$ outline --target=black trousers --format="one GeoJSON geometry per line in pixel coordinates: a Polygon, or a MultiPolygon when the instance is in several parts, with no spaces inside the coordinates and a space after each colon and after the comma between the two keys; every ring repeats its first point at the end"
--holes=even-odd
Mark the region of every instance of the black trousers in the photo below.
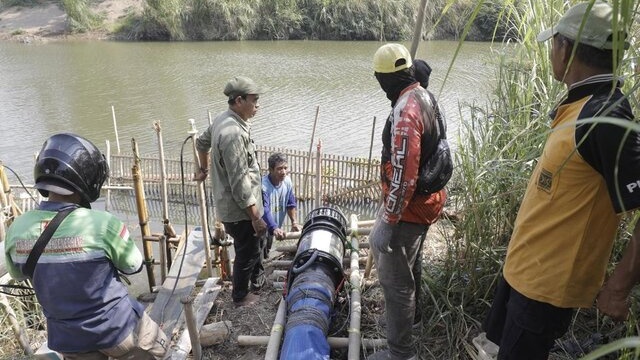
{"type": "Polygon", "coordinates": [[[502,277],[497,286],[495,297],[488,315],[483,324],[483,328],[486,333],[488,339],[500,346],[498,360],[546,360],[556,339],[560,338],[568,330],[573,314],[573,308],[560,308],[550,304],[530,299],[513,289],[502,277]]]}
{"type": "Polygon", "coordinates": [[[240,301],[249,293],[249,283],[256,287],[261,287],[264,282],[264,268],[262,262],[263,249],[265,241],[265,237],[255,237],[254,230],[250,220],[246,220],[235,222],[223,222],[226,231],[234,240],[235,257],[233,267],[232,281],[233,285],[232,296],[233,301],[240,301]]]}

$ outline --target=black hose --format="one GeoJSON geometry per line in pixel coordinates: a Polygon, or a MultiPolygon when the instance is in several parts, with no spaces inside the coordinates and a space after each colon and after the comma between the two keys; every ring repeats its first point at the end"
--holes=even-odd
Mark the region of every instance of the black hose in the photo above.
{"type": "Polygon", "coordinates": [[[299,267],[295,265],[292,267],[292,271],[294,274],[298,274],[304,271],[312,265],[315,261],[319,255],[319,253],[317,249],[315,249],[310,258],[303,264],[299,267]]]}

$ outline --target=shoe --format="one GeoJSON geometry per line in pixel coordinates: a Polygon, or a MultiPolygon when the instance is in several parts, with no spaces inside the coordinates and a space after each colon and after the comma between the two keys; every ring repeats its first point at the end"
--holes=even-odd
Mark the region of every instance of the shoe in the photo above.
{"type": "Polygon", "coordinates": [[[266,281],[266,277],[263,275],[262,274],[259,278],[254,281],[251,281],[250,288],[251,291],[254,292],[259,292],[264,286],[266,281]]]}
{"type": "Polygon", "coordinates": [[[252,293],[248,293],[244,298],[238,301],[234,301],[234,304],[236,307],[249,306],[253,305],[260,300],[260,296],[252,293]]]}
{"type": "Polygon", "coordinates": [[[472,339],[472,342],[478,351],[478,358],[482,360],[493,360],[497,359],[497,356],[499,351],[499,347],[493,342],[486,338],[486,333],[482,331],[479,335],[472,339]]]}
{"type": "Polygon", "coordinates": [[[390,350],[385,350],[379,351],[366,358],[368,359],[366,360],[417,360],[417,356],[415,355],[411,357],[407,358],[401,358],[391,354],[390,350]]]}

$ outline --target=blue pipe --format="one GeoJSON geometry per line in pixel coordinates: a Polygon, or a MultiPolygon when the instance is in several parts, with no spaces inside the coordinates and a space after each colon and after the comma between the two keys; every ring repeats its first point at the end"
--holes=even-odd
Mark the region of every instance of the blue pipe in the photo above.
{"type": "Polygon", "coordinates": [[[311,263],[306,271],[296,276],[287,296],[288,313],[284,340],[280,355],[280,360],[330,360],[330,349],[327,339],[331,316],[335,299],[335,291],[336,285],[325,264],[320,263],[311,263]]]}

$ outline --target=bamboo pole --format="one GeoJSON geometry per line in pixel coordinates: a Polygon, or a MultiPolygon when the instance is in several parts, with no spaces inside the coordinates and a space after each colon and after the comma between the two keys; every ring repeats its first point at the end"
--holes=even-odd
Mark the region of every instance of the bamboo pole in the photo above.
{"type": "Polygon", "coordinates": [[[6,237],[6,218],[5,211],[0,210],[0,243],[3,243],[6,237]]]}
{"type": "Polygon", "coordinates": [[[303,189],[303,193],[306,197],[308,194],[308,183],[309,169],[311,161],[312,155],[312,151],[315,135],[316,128],[319,116],[319,110],[320,106],[318,105],[316,109],[316,112],[312,130],[309,149],[308,153],[307,164],[305,171],[303,189]]]}
{"type": "MultiPolygon", "coordinates": [[[[161,191],[163,227],[164,235],[168,238],[175,237],[175,231],[172,226],[169,219],[168,201],[167,178],[165,157],[163,144],[162,131],[159,121],[155,121],[153,125],[157,135],[159,158],[160,171],[161,191]]],[[[164,251],[166,256],[166,267],[170,268],[172,264],[171,250],[168,242],[164,242],[165,247],[164,251]]],[[[166,269],[163,269],[163,270],[166,275],[166,269]]],[[[162,279],[164,282],[164,277],[162,279]]]]}
{"type": "Polygon", "coordinates": [[[183,304],[185,316],[185,320],[191,343],[192,350],[193,354],[193,359],[200,360],[202,357],[202,348],[200,342],[199,335],[193,310],[193,302],[194,298],[191,296],[185,296],[181,299],[181,303],[183,304]]]}
{"type": "Polygon", "coordinates": [[[271,329],[271,333],[267,344],[267,348],[264,360],[276,360],[278,356],[281,341],[285,324],[287,308],[286,299],[282,297],[279,305],[273,325],[271,329]]]}
{"type": "Polygon", "coordinates": [[[353,214],[350,217],[351,231],[350,238],[351,244],[351,271],[350,275],[351,293],[351,301],[350,326],[348,332],[348,344],[348,360],[359,360],[360,356],[361,334],[360,330],[361,320],[361,276],[359,266],[359,258],[358,223],[357,216],[353,214]]]}
{"type": "Polygon", "coordinates": [[[24,328],[23,328],[18,320],[15,312],[11,306],[7,298],[4,294],[0,294],[0,305],[4,310],[10,323],[12,330],[24,352],[25,355],[34,355],[33,349],[31,348],[28,337],[24,328]]]}
{"type": "Polygon", "coordinates": [[[169,268],[167,265],[168,244],[167,237],[163,234],[158,237],[160,256],[160,263],[161,269],[160,273],[161,277],[161,282],[164,283],[166,276],[167,268],[169,268]]]}
{"type": "MultiPolygon", "coordinates": [[[[238,345],[243,346],[263,346],[267,344],[269,340],[270,336],[261,336],[239,335],[237,341],[238,339],[238,345]]],[[[335,349],[343,349],[348,347],[349,343],[349,338],[329,337],[327,339],[330,348],[335,349]]],[[[387,345],[386,339],[368,339],[364,338],[366,339],[361,339],[361,343],[364,348],[371,349],[383,347],[387,345]]]]}
{"type": "Polygon", "coordinates": [[[417,51],[417,49],[422,37],[422,30],[424,21],[425,13],[428,2],[428,0],[422,0],[419,8],[414,31],[413,39],[410,52],[412,58],[416,59],[415,58],[417,51]]]}
{"type": "Polygon", "coordinates": [[[116,144],[117,154],[120,155],[120,145],[116,118],[114,106],[111,106],[113,123],[116,140],[116,144]]]}
{"type": "Polygon", "coordinates": [[[158,144],[159,160],[160,168],[161,191],[163,214],[163,220],[168,221],[168,212],[167,189],[167,181],[164,151],[163,144],[162,133],[161,127],[159,121],[155,121],[153,124],[154,129],[156,132],[158,144]]]}
{"type": "MultiPolygon", "coordinates": [[[[275,250],[279,252],[291,253],[295,253],[297,250],[297,245],[286,245],[285,244],[281,245],[275,246],[275,250]]],[[[370,234],[371,230],[370,228],[360,229],[359,235],[365,235],[370,234]]],[[[369,244],[366,242],[362,242],[359,247],[362,248],[369,248],[369,244]]],[[[351,228],[346,231],[351,232],[351,228]]]]}
{"type": "Polygon", "coordinates": [[[143,249],[150,291],[153,292],[154,287],[156,286],[155,277],[153,269],[153,253],[150,241],[145,241],[144,238],[151,236],[151,233],[148,221],[149,219],[145,197],[142,176],[140,170],[140,159],[137,144],[134,138],[132,138],[132,145],[134,156],[134,164],[132,168],[132,172],[138,217],[143,240],[143,249]]]}
{"type": "MultiPolygon", "coordinates": [[[[116,118],[114,106],[111,106],[113,123],[116,141],[116,146],[117,154],[120,155],[121,151],[118,131],[116,118]]],[[[120,164],[120,173],[124,175],[124,171],[122,161],[120,164]]]]}
{"type": "MultiPolygon", "coordinates": [[[[111,154],[110,142],[111,141],[107,140],[105,141],[106,145],[106,159],[109,170],[112,171],[111,154]]],[[[110,204],[111,200],[111,189],[107,188],[106,191],[105,211],[109,211],[110,204]]],[[[111,183],[111,174],[109,175],[107,179],[107,187],[108,187],[110,187],[111,183]]]]}
{"type": "Polygon", "coordinates": [[[321,151],[322,145],[320,139],[318,142],[317,148],[316,171],[316,185],[315,204],[316,208],[321,206],[322,183],[322,176],[321,151]]]}
{"type": "Polygon", "coordinates": [[[3,209],[9,206],[10,206],[9,197],[8,199],[7,193],[9,193],[10,189],[8,182],[8,180],[4,169],[4,165],[0,162],[0,204],[2,208],[3,209]]]}
{"type": "MultiPolygon", "coordinates": [[[[213,272],[211,254],[208,222],[206,200],[204,186],[204,181],[198,181],[197,186],[197,191],[200,207],[201,224],[202,230],[205,253],[206,266],[208,277],[212,277],[214,276],[213,272]]],[[[198,137],[197,130],[195,126],[195,119],[188,119],[191,129],[187,132],[192,138],[194,161],[198,167],[199,161],[198,151],[196,145],[196,141],[198,137]]]]}
{"type": "Polygon", "coordinates": [[[373,123],[371,135],[370,145],[368,163],[367,171],[367,175],[366,179],[368,180],[371,179],[371,175],[372,157],[372,150],[374,141],[376,122],[376,118],[374,115],[373,119],[373,123]]]}

